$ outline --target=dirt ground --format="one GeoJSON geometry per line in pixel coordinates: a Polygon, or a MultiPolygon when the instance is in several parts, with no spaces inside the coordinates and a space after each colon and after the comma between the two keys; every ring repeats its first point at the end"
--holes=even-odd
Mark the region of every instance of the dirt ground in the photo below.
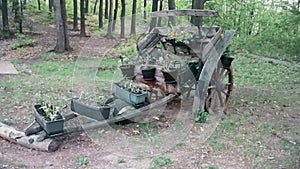
{"type": "MultiPolygon", "coordinates": [[[[196,124],[190,119],[186,119],[186,124],[191,125],[184,132],[184,137],[181,141],[176,143],[172,140],[162,140],[166,146],[171,145],[167,148],[161,147],[162,150],[157,153],[151,152],[147,155],[132,154],[131,147],[119,145],[128,141],[124,140],[119,140],[111,135],[109,131],[100,129],[95,132],[102,134],[94,139],[91,132],[83,132],[65,137],[59,149],[54,152],[42,152],[25,148],[2,139],[0,139],[0,169],[5,168],[95,168],[103,169],[136,168],[180,168],[184,169],[189,168],[193,169],[200,168],[222,168],[226,169],[231,168],[235,169],[246,168],[289,168],[291,169],[300,167],[300,156],[299,146],[300,138],[299,134],[300,128],[300,105],[299,101],[300,95],[300,88],[299,84],[295,84],[293,89],[282,89],[282,91],[274,91],[270,89],[242,87],[235,87],[234,94],[229,108],[226,115],[223,115],[220,120],[213,121],[214,125],[202,124],[196,124]],[[156,157],[161,157],[165,159],[158,161],[156,157]],[[274,98],[274,95],[282,97],[282,99],[274,98]],[[218,124],[218,129],[214,129],[218,124]],[[172,162],[168,162],[169,158],[172,162]],[[205,133],[209,131],[212,133],[205,133]]],[[[39,60],[40,53],[53,49],[55,40],[52,33],[33,35],[39,44],[31,48],[27,48],[22,53],[8,49],[16,40],[11,40],[1,41],[1,59],[6,60],[18,60],[26,66],[27,62],[39,60]]],[[[74,60],[78,57],[81,48],[83,48],[89,38],[81,38],[71,31],[72,36],[70,41],[74,51],[63,54],[67,59],[74,60]]],[[[114,133],[130,131],[134,133],[135,124],[131,124],[123,127],[118,126],[115,128],[112,126],[114,133]]],[[[1,118],[9,118],[9,114],[1,112],[1,118]]],[[[31,111],[29,107],[23,107],[21,112],[31,111]]],[[[25,127],[25,125],[14,124],[16,128],[25,127]]],[[[171,125],[168,127],[161,127],[161,131],[169,129],[171,125]]],[[[176,112],[174,108],[170,108],[167,112],[176,112]]],[[[125,132],[126,138],[131,138],[135,136],[129,136],[125,132]]],[[[72,123],[81,123],[76,120],[72,123]]],[[[181,111],[186,111],[182,107],[181,111]]],[[[105,46],[104,42],[101,46],[105,46]]]]}

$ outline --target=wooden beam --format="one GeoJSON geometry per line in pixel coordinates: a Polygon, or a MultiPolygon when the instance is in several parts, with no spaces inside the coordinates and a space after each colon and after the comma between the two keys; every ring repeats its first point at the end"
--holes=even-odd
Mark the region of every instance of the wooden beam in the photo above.
{"type": "Polygon", "coordinates": [[[216,11],[212,10],[206,10],[192,9],[190,10],[167,10],[156,12],[152,12],[151,15],[152,18],[163,17],[180,16],[202,16],[215,17],[219,17],[219,15],[216,11]]]}

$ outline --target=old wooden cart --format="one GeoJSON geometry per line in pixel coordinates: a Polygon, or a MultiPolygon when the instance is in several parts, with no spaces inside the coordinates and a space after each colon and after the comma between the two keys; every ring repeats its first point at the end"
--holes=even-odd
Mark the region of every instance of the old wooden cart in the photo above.
{"type": "MultiPolygon", "coordinates": [[[[193,112],[206,111],[211,114],[216,114],[224,112],[228,105],[233,89],[233,74],[231,64],[233,59],[225,55],[224,53],[234,35],[234,30],[223,31],[221,27],[217,26],[194,25],[190,26],[176,26],[176,17],[181,16],[185,16],[197,18],[202,22],[204,17],[218,17],[218,12],[207,10],[174,10],[172,11],[162,11],[152,13],[152,18],[149,32],[142,36],[137,43],[138,57],[144,64],[136,64],[133,75],[125,78],[130,78],[131,82],[135,85],[142,91],[147,92],[144,99],[137,103],[132,103],[132,95],[124,93],[120,95],[116,94],[119,88],[118,83],[113,83],[112,90],[113,97],[107,101],[107,105],[111,105],[111,110],[110,115],[105,118],[95,118],[91,117],[94,121],[78,127],[65,129],[60,132],[52,134],[46,132],[37,139],[42,140],[48,137],[53,137],[59,135],[84,129],[90,129],[136,117],[141,115],[148,110],[169,102],[178,96],[183,97],[188,97],[193,90],[194,93],[193,112]],[[144,69],[149,66],[156,69],[153,79],[142,74],[144,69]],[[168,19],[168,26],[160,26],[162,16],[168,19]],[[170,66],[176,73],[165,75],[165,70],[171,70],[170,66]],[[124,100],[129,97],[129,101],[124,100]],[[170,78],[168,81],[167,76],[170,78]]],[[[72,113],[65,115],[64,120],[66,121],[86,113],[83,109],[79,111],[73,104],[72,113]]],[[[29,136],[44,130],[41,126],[36,127],[32,127],[33,123],[26,129],[25,134],[29,136]]]]}

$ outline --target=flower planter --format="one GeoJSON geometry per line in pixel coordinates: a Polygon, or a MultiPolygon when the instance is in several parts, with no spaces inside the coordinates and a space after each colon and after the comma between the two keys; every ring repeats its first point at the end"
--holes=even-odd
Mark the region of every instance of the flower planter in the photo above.
{"type": "Polygon", "coordinates": [[[127,64],[129,65],[121,65],[120,68],[122,72],[124,78],[125,77],[129,79],[133,79],[134,77],[134,73],[135,65],[127,64]]]}
{"type": "Polygon", "coordinates": [[[145,67],[141,67],[141,71],[143,76],[143,79],[147,81],[153,81],[155,80],[156,68],[157,67],[149,66],[143,66],[145,67]]]}
{"type": "Polygon", "coordinates": [[[177,81],[178,69],[172,68],[171,68],[168,70],[163,69],[162,72],[166,83],[169,84],[176,83],[177,81]]]}
{"type": "Polygon", "coordinates": [[[41,110],[41,105],[34,105],[34,112],[35,118],[38,123],[45,131],[48,135],[52,135],[60,133],[62,133],[64,129],[64,120],[65,120],[63,116],[62,116],[60,112],[57,112],[58,118],[59,119],[54,120],[50,121],[52,120],[46,118],[46,114],[42,108],[41,110]]]}
{"type": "Polygon", "coordinates": [[[107,105],[108,106],[95,107],[97,106],[92,106],[82,103],[80,100],[76,99],[72,99],[71,102],[71,110],[83,116],[85,116],[99,121],[104,120],[109,118],[110,113],[110,109],[111,107],[107,105]]]}
{"type": "Polygon", "coordinates": [[[113,83],[112,86],[112,93],[118,98],[124,101],[133,105],[143,104],[145,102],[148,95],[149,94],[145,91],[141,90],[141,93],[139,94],[133,93],[129,91],[126,89],[121,88],[119,85],[119,83],[113,83]]]}
{"type": "Polygon", "coordinates": [[[233,60],[235,59],[227,56],[222,56],[221,59],[222,64],[225,69],[229,69],[233,60]]]}

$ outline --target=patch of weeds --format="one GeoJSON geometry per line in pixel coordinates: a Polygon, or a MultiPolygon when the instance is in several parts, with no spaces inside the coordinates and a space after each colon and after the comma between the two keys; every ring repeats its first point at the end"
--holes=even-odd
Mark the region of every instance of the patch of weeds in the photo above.
{"type": "Polygon", "coordinates": [[[186,146],[186,143],[184,142],[180,142],[175,145],[179,147],[186,146]]]}
{"type": "Polygon", "coordinates": [[[29,39],[23,34],[18,33],[14,35],[16,36],[16,37],[19,42],[13,45],[12,48],[14,50],[19,49],[17,48],[21,48],[27,46],[34,46],[36,43],[36,41],[32,39],[29,39]]]}
{"type": "Polygon", "coordinates": [[[259,155],[259,150],[257,149],[252,149],[250,150],[252,154],[256,157],[260,156],[259,155]]]}
{"type": "Polygon", "coordinates": [[[209,141],[209,145],[213,147],[214,149],[218,151],[222,150],[223,146],[224,148],[224,143],[221,142],[216,139],[212,139],[214,140],[209,141]]]}
{"type": "Polygon", "coordinates": [[[5,119],[0,122],[6,125],[10,126],[14,124],[14,121],[10,119],[5,119]]]}
{"type": "Polygon", "coordinates": [[[76,158],[79,165],[82,166],[86,166],[88,162],[87,158],[83,156],[80,156],[76,158]]]}
{"type": "Polygon", "coordinates": [[[62,62],[58,62],[45,61],[41,62],[36,62],[31,65],[33,72],[34,73],[45,76],[72,76],[74,71],[74,68],[75,64],[71,62],[64,63],[62,62]]]}
{"type": "Polygon", "coordinates": [[[154,167],[151,168],[154,169],[158,169],[156,168],[160,167],[168,166],[173,163],[173,161],[168,157],[164,156],[162,157],[154,157],[153,159],[154,167]]]}
{"type": "Polygon", "coordinates": [[[101,79],[107,79],[118,78],[122,77],[121,73],[115,73],[115,71],[109,70],[105,70],[103,71],[97,72],[96,76],[100,78],[101,79]]]}
{"type": "Polygon", "coordinates": [[[183,125],[183,122],[178,119],[174,119],[174,123],[173,121],[175,129],[178,130],[182,129],[183,125]]]}
{"type": "Polygon", "coordinates": [[[196,113],[196,116],[195,121],[198,123],[206,123],[208,120],[208,113],[205,111],[200,111],[196,113]]]}
{"type": "Polygon", "coordinates": [[[226,119],[228,120],[224,120],[222,123],[222,127],[223,126],[225,130],[230,131],[234,130],[234,123],[236,123],[232,120],[230,119],[226,119]]]}
{"type": "Polygon", "coordinates": [[[119,158],[118,161],[118,163],[125,163],[126,162],[124,158],[119,158]]]}
{"type": "Polygon", "coordinates": [[[62,57],[60,54],[57,54],[53,52],[47,52],[49,53],[45,53],[41,54],[41,58],[45,60],[49,60],[58,59],[62,57]]]}
{"type": "Polygon", "coordinates": [[[208,169],[218,169],[218,167],[214,166],[209,166],[208,169]]]}

